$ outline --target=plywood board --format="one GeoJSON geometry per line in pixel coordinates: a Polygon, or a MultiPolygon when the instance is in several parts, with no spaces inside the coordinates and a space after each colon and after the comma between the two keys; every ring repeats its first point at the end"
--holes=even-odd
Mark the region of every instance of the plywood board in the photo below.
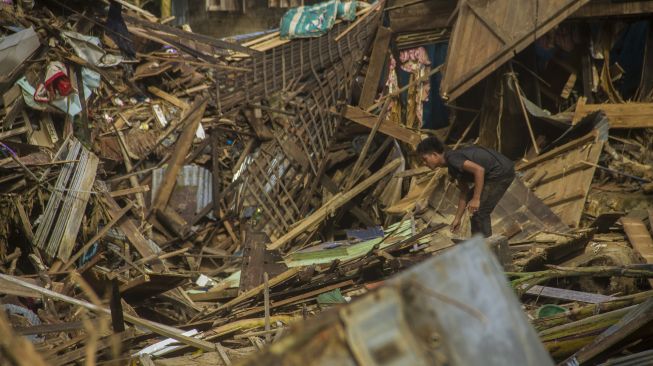
{"type": "Polygon", "coordinates": [[[525,183],[533,190],[535,194],[549,206],[561,219],[567,225],[574,227],[578,226],[584,207],[585,202],[603,146],[604,141],[598,141],[598,134],[594,131],[587,135],[551,151],[518,168],[526,176],[533,177],[525,183]]]}
{"type": "Polygon", "coordinates": [[[467,0],[460,2],[457,20],[453,30],[440,92],[445,99],[453,100],[507,61],[541,36],[577,10],[590,0],[550,0],[546,1],[532,0],[467,0]]]}

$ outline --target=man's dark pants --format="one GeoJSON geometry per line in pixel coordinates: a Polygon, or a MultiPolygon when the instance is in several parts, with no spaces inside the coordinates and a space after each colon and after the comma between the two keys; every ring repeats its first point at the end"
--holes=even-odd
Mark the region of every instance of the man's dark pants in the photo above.
{"type": "MultiPolygon", "coordinates": [[[[472,234],[480,233],[485,237],[489,237],[492,235],[491,220],[491,214],[492,212],[511,184],[514,178],[514,173],[510,174],[510,175],[500,179],[491,181],[486,181],[481,193],[480,204],[478,211],[470,217],[472,234]]],[[[468,198],[468,203],[473,194],[473,190],[469,190],[468,198]]]]}

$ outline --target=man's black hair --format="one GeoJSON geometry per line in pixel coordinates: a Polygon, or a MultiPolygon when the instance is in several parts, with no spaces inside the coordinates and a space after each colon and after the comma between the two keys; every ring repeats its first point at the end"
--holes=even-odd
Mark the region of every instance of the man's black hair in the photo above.
{"type": "Polygon", "coordinates": [[[418,155],[422,155],[426,154],[435,153],[441,154],[445,151],[445,147],[443,143],[435,136],[431,136],[421,141],[417,146],[416,151],[418,155]]]}

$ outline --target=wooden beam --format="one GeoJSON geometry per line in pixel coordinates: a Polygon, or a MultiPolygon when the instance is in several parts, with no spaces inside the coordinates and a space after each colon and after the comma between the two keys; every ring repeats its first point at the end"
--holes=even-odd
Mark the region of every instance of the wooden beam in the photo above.
{"type": "MultiPolygon", "coordinates": [[[[414,147],[421,141],[421,134],[402,126],[398,123],[385,120],[380,124],[378,131],[384,134],[406,143],[414,147]]],[[[346,106],[343,115],[345,118],[369,128],[373,128],[379,116],[367,112],[358,107],[350,106],[346,106]]],[[[332,112],[337,113],[333,108],[332,112]]]]}
{"type": "Polygon", "coordinates": [[[641,15],[645,15],[653,13],[653,1],[628,1],[616,2],[612,0],[593,0],[588,3],[572,14],[571,18],[587,18],[606,17],[617,16],[621,17],[626,16],[641,15]]]}
{"type": "Polygon", "coordinates": [[[184,162],[185,158],[189,151],[198,127],[207,105],[207,99],[194,104],[192,111],[189,111],[185,119],[190,119],[189,123],[183,130],[175,144],[175,148],[168,162],[168,166],[165,171],[163,179],[151,208],[150,214],[156,210],[165,208],[169,201],[171,195],[176,184],[177,176],[184,162]]]}
{"type": "Polygon", "coordinates": [[[295,225],[290,231],[267,246],[268,250],[274,250],[283,246],[304,232],[311,227],[323,221],[328,215],[348,202],[356,196],[387,175],[396,169],[401,163],[401,159],[395,159],[368,178],[355,186],[350,190],[344,193],[337,194],[323,206],[312,214],[295,225]]]}
{"type": "Polygon", "coordinates": [[[572,124],[576,124],[584,117],[596,111],[603,111],[609,120],[610,128],[619,129],[642,128],[653,128],[653,103],[630,103],[608,104],[581,104],[577,106],[572,120],[572,124]]]}
{"type": "Polygon", "coordinates": [[[365,109],[374,103],[377,93],[379,83],[384,71],[384,67],[388,49],[392,34],[391,29],[379,25],[377,32],[369,62],[358,105],[363,109],[365,109]]]}
{"type": "MultiPolygon", "coordinates": [[[[621,221],[627,236],[634,250],[640,254],[643,257],[647,264],[653,264],[653,241],[643,221],[634,217],[622,217],[621,221]]],[[[653,286],[653,279],[648,279],[649,283],[653,286]]]]}
{"type": "Polygon", "coordinates": [[[184,111],[188,110],[190,106],[185,102],[181,100],[175,96],[165,92],[162,90],[154,86],[149,86],[148,91],[158,97],[176,106],[184,111]]]}
{"type": "Polygon", "coordinates": [[[143,186],[138,186],[131,188],[123,189],[115,191],[109,192],[110,196],[114,198],[117,197],[134,194],[147,192],[150,190],[149,186],[145,185],[143,186]]]}

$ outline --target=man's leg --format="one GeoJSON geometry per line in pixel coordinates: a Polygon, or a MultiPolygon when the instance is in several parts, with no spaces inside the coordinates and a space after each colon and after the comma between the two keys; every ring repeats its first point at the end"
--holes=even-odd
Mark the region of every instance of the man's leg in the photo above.
{"type": "Polygon", "coordinates": [[[509,187],[515,176],[510,177],[497,181],[486,182],[481,197],[480,205],[478,210],[471,218],[471,224],[472,234],[480,233],[485,237],[489,237],[492,235],[491,220],[491,214],[494,209],[509,187]]]}

